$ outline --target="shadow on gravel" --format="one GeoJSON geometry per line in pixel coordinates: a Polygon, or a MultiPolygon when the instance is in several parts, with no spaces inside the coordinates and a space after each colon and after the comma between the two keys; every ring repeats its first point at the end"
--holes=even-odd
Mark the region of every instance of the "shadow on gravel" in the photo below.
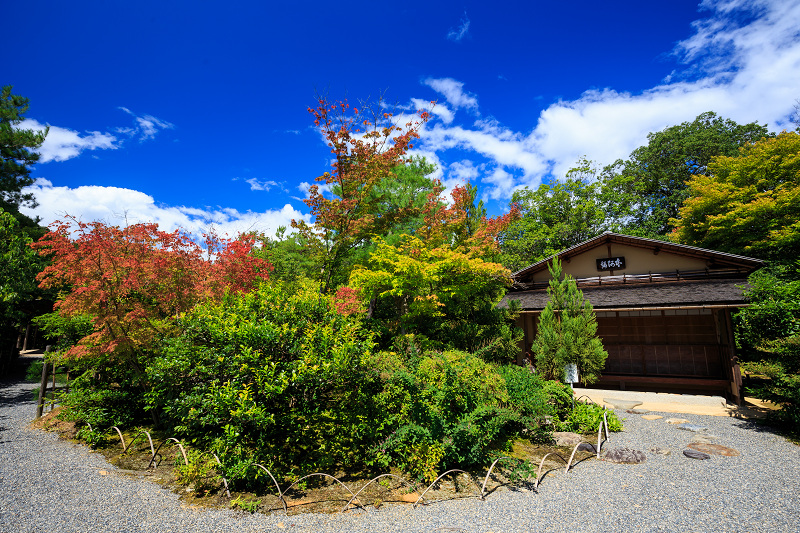
{"type": "Polygon", "coordinates": [[[16,404],[28,402],[32,402],[32,398],[31,391],[27,389],[14,389],[12,388],[20,382],[0,381],[0,405],[9,404],[16,404]]]}

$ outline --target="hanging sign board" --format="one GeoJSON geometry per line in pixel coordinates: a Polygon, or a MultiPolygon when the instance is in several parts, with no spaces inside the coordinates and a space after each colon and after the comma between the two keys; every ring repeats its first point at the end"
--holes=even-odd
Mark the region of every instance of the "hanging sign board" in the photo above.
{"type": "Polygon", "coordinates": [[[596,259],[597,269],[599,271],[603,271],[620,270],[625,269],[625,257],[613,257],[609,258],[596,259]]]}

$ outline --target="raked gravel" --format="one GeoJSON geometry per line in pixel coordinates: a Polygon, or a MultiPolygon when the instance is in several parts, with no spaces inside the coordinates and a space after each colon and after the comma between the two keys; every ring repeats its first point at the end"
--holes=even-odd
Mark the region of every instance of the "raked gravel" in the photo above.
{"type": "Polygon", "coordinates": [[[562,469],[551,471],[542,481],[537,492],[526,490],[492,492],[484,502],[472,497],[413,508],[409,505],[393,505],[332,515],[310,514],[285,517],[281,511],[268,516],[223,510],[209,510],[187,507],[176,494],[148,481],[123,475],[86,447],[58,439],[57,435],[28,428],[35,409],[30,393],[34,384],[0,382],[0,531],[4,533],[49,532],[392,532],[453,532],[486,533],[542,531],[678,531],[682,532],[797,531],[800,523],[800,448],[751,422],[725,417],[682,415],[692,423],[708,427],[704,433],[718,437],[713,442],[737,449],[742,455],[699,461],[683,456],[682,451],[696,434],[665,423],[665,419],[648,421],[637,415],[617,411],[625,420],[625,431],[611,435],[607,447],[627,447],[645,451],[648,461],[637,465],[621,465],[591,459],[581,462],[565,475],[562,469]],[[672,450],[667,456],[650,452],[656,447],[672,450]]]}

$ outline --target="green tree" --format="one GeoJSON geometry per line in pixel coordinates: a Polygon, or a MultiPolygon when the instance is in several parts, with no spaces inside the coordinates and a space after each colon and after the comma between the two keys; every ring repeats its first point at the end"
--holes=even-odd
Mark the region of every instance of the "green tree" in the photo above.
{"type": "Polygon", "coordinates": [[[19,221],[11,214],[0,208],[0,367],[10,358],[15,347],[18,327],[23,324],[31,312],[30,303],[43,294],[36,286],[36,275],[41,271],[44,263],[30,247],[31,239],[20,227],[19,221]]]}
{"type": "Polygon", "coordinates": [[[377,247],[367,264],[354,269],[350,279],[350,286],[359,290],[363,301],[371,303],[374,320],[381,322],[388,334],[383,340],[388,345],[398,335],[413,334],[432,340],[436,347],[449,347],[474,352],[483,352],[485,359],[507,361],[517,349],[515,333],[509,325],[509,311],[495,308],[510,281],[508,271],[500,264],[488,262],[447,246],[428,248],[418,237],[407,236],[393,247],[378,237],[377,247]]]}
{"type": "Polygon", "coordinates": [[[35,207],[37,205],[32,193],[23,193],[23,189],[33,183],[30,173],[30,166],[39,161],[39,155],[35,150],[41,146],[47,134],[47,130],[39,131],[15,128],[24,118],[29,106],[27,98],[12,94],[12,85],[2,87],[0,94],[0,207],[11,214],[25,227],[37,228],[37,223],[18,211],[21,206],[35,207]]]}
{"type": "Polygon", "coordinates": [[[782,408],[772,415],[787,428],[796,433],[800,433],[800,260],[792,266],[774,265],[753,273],[748,280],[749,288],[744,292],[751,304],[735,316],[737,340],[740,348],[739,352],[744,360],[742,368],[766,376],[770,379],[748,391],[756,397],[774,402],[782,408]]]}
{"type": "Polygon", "coordinates": [[[585,300],[574,279],[567,274],[562,280],[562,268],[557,258],[548,266],[551,276],[548,292],[549,300],[539,317],[537,333],[533,346],[538,371],[547,379],[564,381],[564,367],[568,364],[576,364],[582,381],[588,385],[597,381],[607,358],[607,353],[597,335],[597,323],[592,304],[585,300]]]}
{"type": "Polygon", "coordinates": [[[682,243],[783,262],[792,261],[800,255],[800,134],[784,132],[776,137],[762,140],[754,144],[743,147],[738,155],[717,157],[709,163],[707,173],[694,175],[688,183],[689,197],[672,223],[676,226],[675,238],[682,243]]]}
{"type": "Polygon", "coordinates": [[[731,120],[718,117],[714,112],[704,112],[693,121],[669,127],[659,132],[648,134],[648,143],[634,150],[626,161],[620,160],[605,168],[603,174],[602,191],[610,217],[621,223],[626,233],[652,237],[663,236],[670,233],[674,227],[671,219],[677,218],[679,208],[688,196],[687,183],[692,175],[707,175],[709,163],[717,156],[735,156],[740,148],[770,135],[766,127],[755,123],[741,125],[731,120]]]}
{"type": "Polygon", "coordinates": [[[582,159],[577,167],[569,171],[566,181],[540,185],[535,191],[527,188],[516,191],[512,197],[512,204],[518,204],[520,211],[520,217],[509,224],[507,228],[501,235],[502,262],[512,270],[517,270],[597,235],[607,228],[605,215],[598,197],[598,184],[590,179],[593,174],[591,163],[582,159]]]}

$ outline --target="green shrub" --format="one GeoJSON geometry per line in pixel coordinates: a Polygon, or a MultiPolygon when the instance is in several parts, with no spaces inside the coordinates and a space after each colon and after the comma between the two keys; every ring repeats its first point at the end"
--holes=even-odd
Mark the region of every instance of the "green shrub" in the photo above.
{"type": "Polygon", "coordinates": [[[60,417],[65,420],[72,421],[87,422],[97,430],[105,430],[115,425],[121,427],[129,427],[142,418],[143,412],[143,406],[141,396],[135,392],[117,387],[105,387],[96,383],[89,383],[87,379],[78,379],[71,383],[71,391],[62,393],[60,397],[63,410],[60,417]]]}
{"type": "Polygon", "coordinates": [[[558,423],[558,431],[569,431],[579,433],[592,433],[597,432],[603,420],[603,413],[606,413],[607,426],[609,431],[616,432],[622,430],[622,423],[613,411],[603,409],[602,407],[592,403],[576,402],[574,407],[568,415],[568,416],[558,423]]]}
{"type": "Polygon", "coordinates": [[[217,453],[223,465],[222,470],[231,483],[244,482],[252,463],[262,463],[280,478],[289,479],[294,473],[363,466],[368,449],[373,442],[372,423],[380,416],[372,410],[371,398],[379,389],[379,374],[364,363],[371,357],[372,342],[360,327],[360,318],[335,313],[328,297],[320,295],[317,287],[307,284],[291,293],[273,282],[245,295],[229,295],[219,304],[201,304],[180,320],[178,336],[162,341],[160,357],[155,357],[146,371],[151,387],[146,396],[149,409],[159,412],[164,423],[194,446],[217,453]]]}
{"type": "Polygon", "coordinates": [[[519,367],[496,367],[473,354],[453,350],[442,353],[430,352],[419,358],[411,358],[393,365],[397,369],[385,379],[383,389],[376,399],[380,411],[387,414],[378,431],[384,438],[374,447],[371,462],[384,468],[394,464],[418,479],[432,481],[443,470],[456,467],[463,468],[486,464],[500,451],[508,447],[511,440],[525,429],[531,438],[542,438],[546,435],[545,418],[553,412],[539,377],[519,367]]]}

